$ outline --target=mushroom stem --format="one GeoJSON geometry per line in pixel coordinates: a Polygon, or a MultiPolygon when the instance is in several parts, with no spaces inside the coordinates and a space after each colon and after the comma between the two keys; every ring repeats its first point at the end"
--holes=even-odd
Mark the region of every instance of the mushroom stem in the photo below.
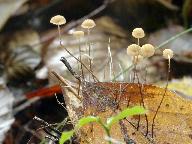
{"type": "Polygon", "coordinates": [[[137,40],[139,46],[140,42],[139,37],[137,40]]]}
{"type": "Polygon", "coordinates": [[[60,25],[58,25],[58,28],[59,40],[60,45],[62,45],[61,34],[60,25]]]}
{"type": "MultiPolygon", "coordinates": [[[[91,49],[90,36],[90,29],[88,27],[87,31],[88,37],[88,54],[90,58],[91,56],[91,49]]],[[[92,61],[93,60],[89,59],[89,64],[90,70],[92,73],[92,61]]],[[[90,74],[89,76],[89,82],[90,80],[90,74]]]]}
{"type": "Polygon", "coordinates": [[[166,83],[165,90],[163,94],[162,98],[158,107],[153,118],[152,123],[152,139],[154,135],[154,133],[155,119],[158,113],[163,101],[167,91],[168,84],[170,73],[170,60],[171,58],[169,54],[168,57],[168,65],[167,78],[166,83]]]}
{"type": "MultiPolygon", "coordinates": [[[[79,61],[82,62],[82,58],[81,47],[81,41],[79,37],[79,53],[80,57],[79,55],[79,61]]],[[[84,75],[82,63],[80,63],[81,74],[83,79],[84,79],[84,75]]]]}

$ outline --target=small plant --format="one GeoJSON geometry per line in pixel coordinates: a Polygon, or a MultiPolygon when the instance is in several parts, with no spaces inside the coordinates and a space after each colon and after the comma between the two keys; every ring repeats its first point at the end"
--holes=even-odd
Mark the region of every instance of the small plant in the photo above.
{"type": "MultiPolygon", "coordinates": [[[[111,137],[110,134],[110,130],[113,124],[118,122],[123,119],[129,116],[138,115],[138,114],[142,114],[146,113],[146,111],[143,107],[139,106],[137,106],[130,108],[126,108],[126,109],[120,112],[115,116],[108,118],[106,123],[103,123],[100,118],[101,117],[94,116],[90,116],[84,117],[79,120],[75,126],[75,128],[73,130],[65,132],[63,132],[59,141],[60,144],[63,144],[73,136],[75,132],[85,125],[90,123],[95,122],[101,125],[101,127],[105,130],[106,134],[109,138],[111,137]]],[[[112,141],[108,140],[109,144],[111,144],[111,142],[112,141]]]]}

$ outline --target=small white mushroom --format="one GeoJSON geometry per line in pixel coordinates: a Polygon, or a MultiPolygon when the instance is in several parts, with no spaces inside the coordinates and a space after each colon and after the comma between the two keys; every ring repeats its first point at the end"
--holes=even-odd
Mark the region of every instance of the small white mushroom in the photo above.
{"type": "Polygon", "coordinates": [[[140,39],[138,38],[143,38],[145,35],[144,30],[141,28],[135,28],[132,32],[132,36],[135,38],[140,39]]]}
{"type": "Polygon", "coordinates": [[[173,56],[173,51],[170,49],[165,49],[163,52],[163,57],[166,59],[171,59],[173,56]]]}
{"type": "Polygon", "coordinates": [[[142,46],[141,49],[141,55],[144,57],[150,57],[154,55],[155,51],[155,49],[153,45],[149,44],[146,44],[142,46]]]}
{"type": "Polygon", "coordinates": [[[96,26],[95,22],[93,21],[95,20],[90,19],[86,19],[86,21],[85,19],[81,25],[81,27],[86,29],[90,29],[96,26]]]}
{"type": "Polygon", "coordinates": [[[141,47],[139,45],[135,44],[132,44],[128,46],[127,50],[127,54],[131,56],[135,56],[139,55],[139,54],[141,47]]]}
{"type": "Polygon", "coordinates": [[[62,25],[66,23],[66,19],[62,16],[61,15],[57,15],[53,17],[52,17],[50,21],[50,23],[54,24],[55,25],[59,25],[57,26],[62,25]]]}

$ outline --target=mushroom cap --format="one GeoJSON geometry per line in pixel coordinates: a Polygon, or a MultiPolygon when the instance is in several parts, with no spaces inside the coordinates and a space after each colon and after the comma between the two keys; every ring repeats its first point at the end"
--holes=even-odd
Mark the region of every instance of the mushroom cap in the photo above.
{"type": "Polygon", "coordinates": [[[132,44],[128,46],[127,50],[127,54],[132,56],[136,56],[139,55],[141,47],[139,45],[135,44],[132,44]]]}
{"type": "Polygon", "coordinates": [[[141,55],[145,57],[150,57],[154,55],[155,51],[155,49],[153,45],[150,44],[146,44],[142,46],[141,49],[141,55]]]}
{"type": "Polygon", "coordinates": [[[171,59],[173,56],[173,51],[170,49],[165,49],[163,52],[163,57],[166,59],[171,59]]]}
{"type": "Polygon", "coordinates": [[[95,22],[93,21],[95,20],[90,19],[86,19],[86,21],[85,19],[81,25],[81,27],[86,29],[90,29],[96,26],[95,22]]]}
{"type": "Polygon", "coordinates": [[[55,15],[57,16],[53,16],[50,21],[50,23],[54,24],[55,25],[62,25],[66,23],[66,20],[63,16],[59,15],[55,15]]]}
{"type": "Polygon", "coordinates": [[[74,31],[73,34],[75,37],[79,38],[84,36],[84,32],[82,31],[74,31]]]}
{"type": "Polygon", "coordinates": [[[143,38],[145,35],[144,30],[141,28],[135,28],[132,32],[132,36],[135,38],[143,38]]]}

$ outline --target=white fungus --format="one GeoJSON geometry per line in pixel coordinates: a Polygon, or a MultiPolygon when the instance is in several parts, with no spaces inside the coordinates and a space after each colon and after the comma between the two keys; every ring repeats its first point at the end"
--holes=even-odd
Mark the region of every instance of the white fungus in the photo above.
{"type": "Polygon", "coordinates": [[[132,36],[135,38],[139,38],[137,39],[142,38],[145,36],[144,30],[141,28],[135,28],[132,32],[132,36]]]}
{"type": "Polygon", "coordinates": [[[150,44],[146,44],[142,46],[141,49],[141,55],[145,57],[150,57],[154,55],[155,51],[155,49],[153,45],[150,44]]]}
{"type": "Polygon", "coordinates": [[[135,56],[139,55],[140,49],[141,49],[139,45],[135,44],[132,44],[128,46],[127,50],[127,54],[131,56],[135,56]]]}
{"type": "Polygon", "coordinates": [[[165,49],[163,52],[163,57],[166,59],[171,59],[173,56],[173,51],[170,49],[165,49]]]}
{"type": "Polygon", "coordinates": [[[90,19],[86,19],[86,21],[85,19],[81,25],[81,27],[86,29],[90,29],[96,26],[95,22],[93,21],[95,20],[90,19]]]}
{"type": "Polygon", "coordinates": [[[50,23],[54,24],[55,25],[62,25],[66,23],[66,19],[62,16],[61,15],[57,15],[53,17],[52,17],[50,21],[50,23]]]}

